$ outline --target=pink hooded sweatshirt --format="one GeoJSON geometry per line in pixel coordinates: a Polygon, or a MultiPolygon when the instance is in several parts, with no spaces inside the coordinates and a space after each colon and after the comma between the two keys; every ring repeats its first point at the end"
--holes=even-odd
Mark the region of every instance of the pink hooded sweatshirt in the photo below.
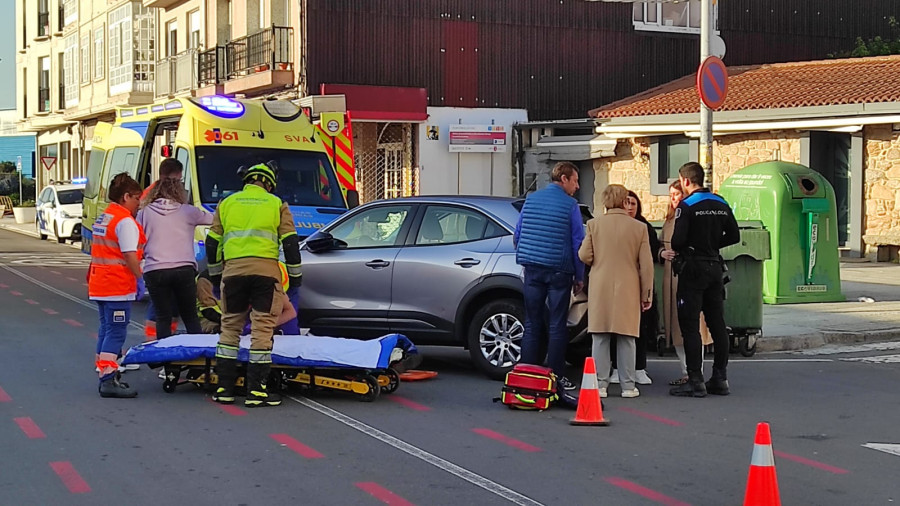
{"type": "Polygon", "coordinates": [[[194,251],[194,236],[195,226],[212,224],[213,215],[192,205],[180,203],[166,199],[157,199],[139,212],[135,220],[143,227],[147,240],[144,251],[144,272],[187,266],[197,267],[194,251]]]}

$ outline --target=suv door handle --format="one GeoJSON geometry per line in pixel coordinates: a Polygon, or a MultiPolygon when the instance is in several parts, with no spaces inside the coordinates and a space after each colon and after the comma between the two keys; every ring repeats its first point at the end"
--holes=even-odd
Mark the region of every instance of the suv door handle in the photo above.
{"type": "Polygon", "coordinates": [[[365,265],[372,268],[376,268],[375,269],[388,267],[390,264],[390,262],[379,259],[377,260],[370,261],[365,264],[365,265]]]}
{"type": "Polygon", "coordinates": [[[470,258],[464,258],[454,262],[455,265],[461,266],[465,268],[471,267],[477,265],[481,263],[481,261],[476,259],[470,258]]]}

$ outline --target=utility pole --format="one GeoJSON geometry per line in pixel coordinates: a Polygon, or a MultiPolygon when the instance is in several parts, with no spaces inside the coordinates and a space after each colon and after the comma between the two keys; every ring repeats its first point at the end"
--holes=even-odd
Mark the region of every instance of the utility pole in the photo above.
{"type": "MultiPolygon", "coordinates": [[[[703,168],[705,176],[705,185],[712,190],[713,178],[713,111],[700,100],[700,128],[699,151],[699,162],[703,168]]],[[[712,27],[712,0],[701,0],[700,65],[710,56],[710,50],[712,27]]]]}

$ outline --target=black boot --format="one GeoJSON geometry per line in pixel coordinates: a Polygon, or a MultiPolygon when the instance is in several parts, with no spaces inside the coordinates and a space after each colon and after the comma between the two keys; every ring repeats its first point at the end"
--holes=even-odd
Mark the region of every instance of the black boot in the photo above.
{"type": "Polygon", "coordinates": [[[137,391],[128,384],[119,381],[119,375],[118,373],[105,380],[100,382],[98,390],[101,397],[108,398],[133,398],[137,396],[137,391]]]}
{"type": "Polygon", "coordinates": [[[218,357],[217,356],[215,370],[218,377],[218,386],[216,391],[211,398],[216,402],[224,404],[233,404],[235,401],[234,387],[237,374],[237,361],[233,359],[218,357]]]}
{"type": "Polygon", "coordinates": [[[716,395],[729,395],[729,385],[727,380],[726,371],[723,369],[714,369],[711,378],[705,385],[708,393],[716,395]]]}
{"type": "Polygon", "coordinates": [[[267,391],[267,385],[270,369],[270,364],[249,364],[247,368],[247,392],[245,400],[245,407],[251,408],[254,407],[277,406],[281,404],[281,396],[273,391],[267,391]]]}
{"type": "Polygon", "coordinates": [[[706,385],[704,383],[702,372],[698,371],[688,371],[689,378],[688,382],[679,386],[670,389],[669,395],[687,397],[705,397],[707,393],[706,385]]]}

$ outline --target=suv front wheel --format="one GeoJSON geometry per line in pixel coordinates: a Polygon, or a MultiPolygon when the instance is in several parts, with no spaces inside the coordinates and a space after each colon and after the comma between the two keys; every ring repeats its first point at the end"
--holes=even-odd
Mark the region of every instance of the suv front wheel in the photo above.
{"type": "Polygon", "coordinates": [[[475,313],[468,330],[468,346],[471,357],[476,366],[491,378],[497,380],[503,380],[506,374],[521,357],[522,338],[524,334],[525,312],[523,302],[513,299],[500,299],[486,304],[475,313]]]}

